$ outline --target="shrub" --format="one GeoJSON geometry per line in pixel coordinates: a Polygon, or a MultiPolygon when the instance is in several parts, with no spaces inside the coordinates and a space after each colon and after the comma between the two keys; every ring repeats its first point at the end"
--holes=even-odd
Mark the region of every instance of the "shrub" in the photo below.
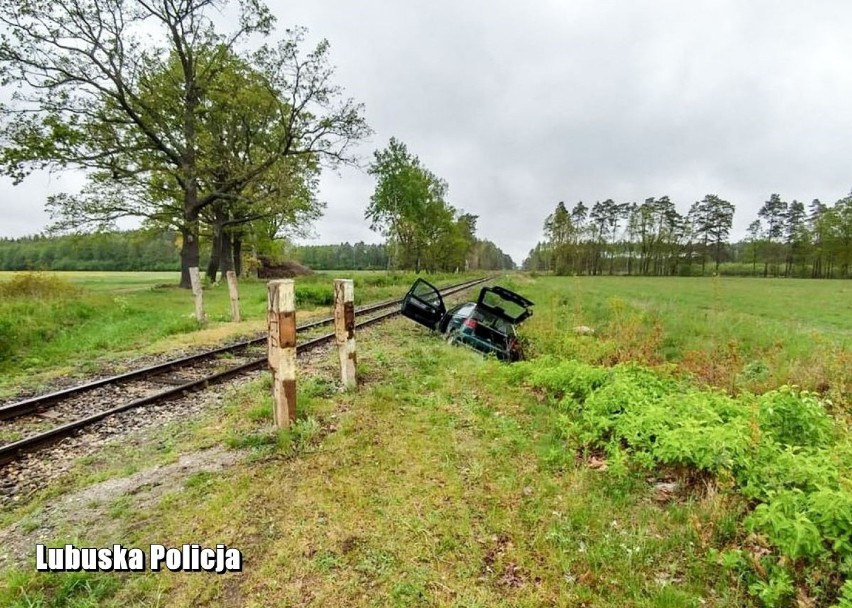
{"type": "Polygon", "coordinates": [[[509,376],[516,381],[526,380],[531,385],[551,391],[560,395],[570,395],[578,399],[584,400],[593,391],[603,385],[609,378],[611,374],[609,370],[585,364],[572,360],[561,360],[540,358],[533,362],[520,362],[508,369],[509,376]]]}
{"type": "Polygon", "coordinates": [[[321,306],[331,306],[334,302],[334,295],[333,290],[330,286],[312,285],[306,285],[302,286],[297,286],[295,291],[296,303],[298,307],[321,306]]]}
{"type": "Polygon", "coordinates": [[[77,295],[80,290],[69,282],[53,275],[29,272],[16,274],[9,280],[0,282],[0,297],[7,298],[24,298],[51,299],[77,295]]]}
{"type": "Polygon", "coordinates": [[[832,421],[814,394],[803,392],[798,393],[789,387],[782,387],[781,389],[767,393],[759,399],[759,423],[761,430],[773,437],[778,443],[791,446],[800,446],[817,447],[826,445],[830,437],[832,421]]]}
{"type": "Polygon", "coordinates": [[[825,553],[820,532],[807,513],[808,496],[798,488],[776,493],[770,501],[759,505],[746,519],[745,524],[748,529],[765,534],[771,543],[782,551],[784,555],[792,559],[822,557],[825,553]]]}

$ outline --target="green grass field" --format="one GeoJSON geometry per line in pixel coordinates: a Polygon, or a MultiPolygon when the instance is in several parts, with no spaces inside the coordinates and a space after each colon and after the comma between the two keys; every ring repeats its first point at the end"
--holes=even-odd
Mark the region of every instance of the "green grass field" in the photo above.
{"type": "Polygon", "coordinates": [[[847,281],[722,278],[544,277],[532,282],[522,276],[512,283],[537,302],[536,314],[523,329],[539,351],[601,364],[636,361],[649,365],[675,365],[701,382],[735,393],[744,390],[762,392],[788,383],[827,395],[842,405],[852,399],[852,283],[847,281]],[[575,336],[573,327],[588,326],[596,330],[596,338],[575,336]]]}
{"type": "Polygon", "coordinates": [[[0,604],[14,606],[234,605],[461,606],[636,606],[659,607],[774,606],[852,606],[852,551],[852,443],[849,432],[850,284],[837,281],[718,279],[543,277],[513,274],[499,280],[537,302],[535,315],[523,329],[531,362],[509,366],[448,344],[403,318],[359,333],[359,391],[338,392],[336,353],[312,364],[299,378],[299,420],[289,431],[272,430],[269,378],[230,392],[223,408],[190,426],[163,428],[158,442],[113,446],[74,465],[62,483],[0,518],[38,529],[50,516],[49,500],[100,481],[177,460],[178,455],[217,445],[238,451],[244,460],[220,473],[193,473],[150,506],[143,490],[93,508],[94,518],[62,523],[47,542],[131,546],[227,543],[244,551],[244,572],[220,576],[176,573],[38,575],[24,568],[0,573],[0,604]],[[595,335],[576,335],[578,324],[595,328],[595,335]],[[817,391],[813,394],[781,387],[792,384],[817,391]]]}

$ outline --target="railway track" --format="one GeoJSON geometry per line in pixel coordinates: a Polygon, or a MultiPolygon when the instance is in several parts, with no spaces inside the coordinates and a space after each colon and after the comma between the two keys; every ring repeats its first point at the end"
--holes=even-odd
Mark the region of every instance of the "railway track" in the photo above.
{"type": "MultiPolygon", "coordinates": [[[[81,429],[124,411],[170,400],[266,366],[265,348],[267,337],[263,336],[79,385],[5,405],[0,406],[2,437],[12,438],[4,443],[0,438],[0,468],[21,455],[55,443],[81,429]]],[[[297,333],[311,337],[297,345],[297,352],[302,353],[333,340],[334,332],[315,336],[319,328],[333,323],[333,316],[297,326],[297,333]]],[[[356,323],[356,327],[364,327],[398,314],[401,299],[374,304],[355,309],[358,316],[373,315],[356,323]],[[396,309],[373,314],[392,307],[396,309]]],[[[482,278],[446,287],[441,290],[442,296],[448,296],[470,288],[487,280],[482,278]]]]}

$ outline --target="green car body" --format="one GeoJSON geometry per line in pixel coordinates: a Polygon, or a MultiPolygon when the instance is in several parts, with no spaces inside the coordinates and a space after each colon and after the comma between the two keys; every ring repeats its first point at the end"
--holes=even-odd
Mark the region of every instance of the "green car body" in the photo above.
{"type": "Polygon", "coordinates": [[[423,279],[418,279],[404,298],[401,311],[403,315],[431,329],[444,334],[451,343],[463,344],[486,355],[493,355],[502,360],[515,361],[523,358],[516,332],[516,326],[532,315],[533,302],[507,289],[497,286],[482,288],[476,302],[466,302],[447,310],[437,289],[423,279]]]}

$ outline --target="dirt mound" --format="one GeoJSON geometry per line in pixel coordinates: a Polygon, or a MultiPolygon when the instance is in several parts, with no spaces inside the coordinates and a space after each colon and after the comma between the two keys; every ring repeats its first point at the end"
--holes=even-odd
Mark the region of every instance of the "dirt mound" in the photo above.
{"type": "Polygon", "coordinates": [[[273,262],[271,259],[264,257],[259,258],[260,265],[258,269],[258,278],[266,279],[287,278],[291,278],[313,274],[313,270],[295,261],[273,262]]]}

